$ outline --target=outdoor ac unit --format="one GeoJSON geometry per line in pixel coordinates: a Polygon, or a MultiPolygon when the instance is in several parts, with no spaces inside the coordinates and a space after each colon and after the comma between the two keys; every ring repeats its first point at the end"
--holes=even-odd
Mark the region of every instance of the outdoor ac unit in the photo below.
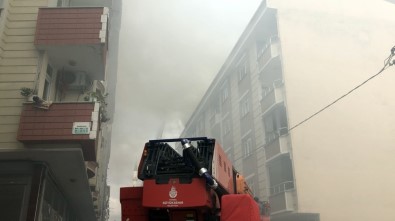
{"type": "Polygon", "coordinates": [[[68,85],[68,89],[71,90],[83,90],[90,85],[90,81],[91,82],[87,74],[83,73],[78,73],[79,72],[75,73],[66,73],[74,76],[71,76],[71,79],[74,79],[68,85]]]}

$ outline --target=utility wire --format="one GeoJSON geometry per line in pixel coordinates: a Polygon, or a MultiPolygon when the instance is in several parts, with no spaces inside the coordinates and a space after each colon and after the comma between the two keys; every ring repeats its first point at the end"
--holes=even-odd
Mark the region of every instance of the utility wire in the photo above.
{"type": "MultiPolygon", "coordinates": [[[[395,65],[395,60],[391,59],[395,57],[395,46],[391,49],[391,53],[384,61],[384,65],[382,69],[377,73],[350,90],[350,91],[341,96],[332,102],[302,121],[297,124],[289,129],[288,132],[292,130],[306,122],[323,111],[336,103],[366,83],[379,75],[386,69],[390,66],[395,65]]],[[[247,157],[251,155],[256,154],[259,150],[264,148],[264,145],[259,147],[252,149],[247,157]]],[[[233,159],[232,161],[235,162],[241,159],[246,157],[242,151],[242,156],[233,159]]]]}
{"type": "Polygon", "coordinates": [[[288,131],[290,131],[296,128],[309,120],[322,112],[330,107],[356,90],[366,83],[379,75],[386,69],[390,66],[395,64],[395,61],[392,61],[392,59],[395,55],[395,45],[391,50],[391,54],[385,59],[383,68],[377,73],[361,83],[355,87],[332,102],[308,117],[289,129],[288,131]]]}

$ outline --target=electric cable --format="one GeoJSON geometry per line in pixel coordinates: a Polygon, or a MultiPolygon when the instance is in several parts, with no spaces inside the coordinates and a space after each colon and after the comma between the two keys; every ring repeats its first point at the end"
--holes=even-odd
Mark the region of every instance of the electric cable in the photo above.
{"type": "MultiPolygon", "coordinates": [[[[395,45],[391,50],[391,52],[389,56],[384,60],[384,65],[382,69],[377,73],[373,75],[358,85],[353,88],[349,91],[338,98],[324,107],[319,110],[289,129],[288,128],[288,132],[298,127],[312,118],[316,116],[328,108],[347,96],[371,80],[379,75],[390,66],[395,65],[395,60],[391,60],[395,57],[395,45]]],[[[253,154],[258,152],[258,150],[263,149],[264,149],[265,144],[260,146],[252,149],[249,154],[248,156],[244,156],[243,152],[241,157],[231,159],[233,163],[243,158],[247,158],[249,156],[253,155],[253,154]]],[[[242,149],[244,150],[243,146],[242,149]]]]}
{"type": "Polygon", "coordinates": [[[395,46],[391,49],[391,53],[384,61],[384,65],[382,69],[377,73],[373,75],[358,85],[353,88],[349,91],[338,98],[324,107],[319,110],[311,115],[305,119],[301,121],[294,126],[290,128],[289,128],[288,132],[296,128],[309,120],[319,114],[350,94],[365,84],[369,81],[381,74],[382,72],[390,66],[394,64],[395,61],[391,61],[392,59],[395,55],[395,46]]]}

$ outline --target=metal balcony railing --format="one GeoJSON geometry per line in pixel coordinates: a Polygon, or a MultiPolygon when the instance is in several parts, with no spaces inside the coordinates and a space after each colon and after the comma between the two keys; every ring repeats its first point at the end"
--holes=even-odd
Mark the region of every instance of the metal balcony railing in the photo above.
{"type": "Polygon", "coordinates": [[[259,69],[261,69],[269,62],[271,58],[275,57],[279,54],[278,51],[278,46],[279,40],[278,36],[271,36],[267,41],[259,50],[258,48],[257,59],[259,69]]]}
{"type": "Polygon", "coordinates": [[[288,181],[281,183],[274,186],[270,188],[270,194],[273,195],[278,193],[285,192],[287,190],[295,189],[294,188],[294,181],[288,181]]]}
{"type": "Polygon", "coordinates": [[[288,134],[288,129],[287,127],[283,127],[276,130],[269,132],[267,132],[265,138],[265,145],[270,143],[277,139],[278,137],[288,134]]]}
{"type": "Polygon", "coordinates": [[[262,98],[260,102],[261,103],[262,113],[264,113],[270,109],[276,104],[281,103],[283,100],[283,96],[281,86],[282,88],[283,83],[282,79],[278,79],[274,81],[273,81],[271,85],[266,87],[263,87],[262,90],[262,98]]]}

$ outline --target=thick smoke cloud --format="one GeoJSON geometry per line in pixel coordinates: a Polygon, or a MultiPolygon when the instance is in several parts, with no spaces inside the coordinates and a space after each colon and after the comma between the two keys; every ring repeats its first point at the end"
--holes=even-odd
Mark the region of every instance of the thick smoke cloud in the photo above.
{"type": "Polygon", "coordinates": [[[112,137],[112,146],[109,173],[109,182],[111,186],[110,213],[110,220],[120,220],[119,186],[131,186],[132,172],[138,162],[144,143],[151,139],[179,136],[184,124],[193,111],[260,3],[259,0],[240,1],[218,0],[170,0],[164,1],[142,0],[124,0],[123,4],[122,21],[120,40],[118,75],[116,97],[116,106],[112,137]]]}

